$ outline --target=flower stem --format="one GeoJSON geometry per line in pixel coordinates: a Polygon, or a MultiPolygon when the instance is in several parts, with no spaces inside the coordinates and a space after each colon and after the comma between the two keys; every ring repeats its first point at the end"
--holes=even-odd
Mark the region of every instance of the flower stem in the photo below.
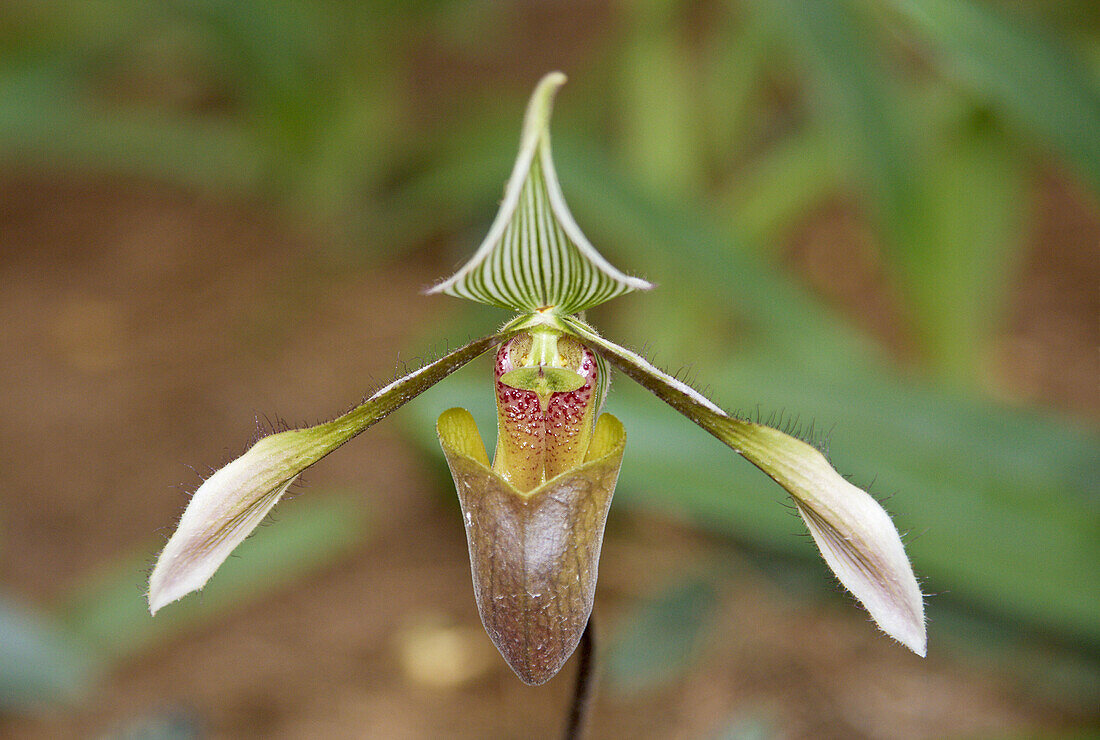
{"type": "Polygon", "coordinates": [[[595,642],[594,617],[590,616],[580,641],[577,652],[579,661],[574,690],[564,734],[565,740],[580,740],[591,704],[594,686],[595,642]]]}

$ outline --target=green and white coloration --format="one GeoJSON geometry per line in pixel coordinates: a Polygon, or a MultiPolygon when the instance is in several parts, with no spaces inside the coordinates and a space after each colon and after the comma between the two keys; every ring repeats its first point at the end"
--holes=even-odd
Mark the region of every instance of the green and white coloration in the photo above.
{"type": "Polygon", "coordinates": [[[603,531],[625,445],[623,426],[610,415],[599,415],[612,365],[736,451],[787,490],[830,568],[886,633],[923,657],[926,641],[922,596],[897,531],[879,503],[839,475],[816,448],[774,429],[733,417],[691,387],[656,368],[639,355],[603,338],[578,315],[589,307],[651,284],[618,271],[592,247],[574,222],[564,202],[551,159],[549,125],[552,99],[566,77],[554,72],[540,81],[528,107],[519,154],[499,213],[487,237],[468,264],[428,292],[453,295],[515,311],[518,315],[495,333],[471,343],[387,385],[349,413],[323,425],[271,434],[204,482],[196,492],[150,577],[149,604],[152,612],[203,586],[233,549],[256,527],[290,484],[306,468],[474,358],[499,345],[496,379],[498,410],[497,460],[491,463],[471,417],[460,408],[442,414],[437,430],[457,487],[468,536],[475,593],[485,628],[509,664],[526,683],[538,684],[554,676],[574,650],[590,614],[603,531]]]}
{"type": "Polygon", "coordinates": [[[430,289],[428,293],[443,293],[522,313],[550,312],[561,317],[577,313],[633,290],[653,287],[646,281],[625,275],[607,262],[591,245],[576,224],[565,203],[551,157],[549,122],[553,97],[566,80],[563,74],[557,71],[542,78],[527,108],[519,156],[507,185],[502,206],[487,236],[471,260],[453,276],[430,289]]]}

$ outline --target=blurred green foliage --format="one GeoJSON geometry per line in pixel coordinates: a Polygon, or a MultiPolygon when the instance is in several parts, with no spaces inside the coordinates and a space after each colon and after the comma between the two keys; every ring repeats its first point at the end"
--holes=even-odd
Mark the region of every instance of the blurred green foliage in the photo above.
{"type": "MultiPolygon", "coordinates": [[[[601,47],[568,70],[575,80],[556,129],[598,144],[613,167],[654,201],[702,203],[726,238],[719,253],[775,248],[784,232],[831,195],[851,194],[878,229],[884,257],[930,369],[955,383],[972,383],[985,355],[1027,222],[1023,188],[1039,153],[1057,158],[1089,187],[1100,186],[1100,86],[1085,60],[1096,57],[1097,31],[1084,2],[1009,7],[972,0],[849,0],[706,3],[649,0],[613,7],[620,21],[594,40],[601,47]]],[[[488,1],[378,2],[215,0],[96,0],[62,12],[53,3],[15,2],[0,29],[0,159],[134,174],[210,190],[271,196],[306,218],[342,230],[358,246],[389,253],[472,224],[499,190],[499,169],[471,163],[472,153],[512,156],[515,106],[539,72],[477,76],[472,71],[507,52],[508,29],[518,24],[523,10],[488,1]],[[425,218],[424,187],[441,203],[425,218]],[[450,58],[466,58],[469,74],[455,73],[450,58]],[[465,175],[441,180],[437,172],[457,169],[465,175]]],[[[551,39],[534,53],[558,62],[551,39]]]]}
{"type": "MultiPolygon", "coordinates": [[[[22,0],[0,12],[0,163],[16,166],[122,174],[218,194],[264,199],[354,245],[332,259],[359,267],[435,241],[456,263],[473,248],[491,218],[514,155],[522,103],[538,76],[558,66],[570,75],[552,130],[563,187],[580,224],[614,264],[664,285],[651,294],[623,298],[594,317],[613,339],[660,348],[659,361],[692,362],[721,403],[751,413],[758,407],[826,426],[837,467],[891,495],[888,506],[915,535],[908,545],[927,589],[958,608],[1089,657],[1085,681],[1095,681],[1100,603],[1100,446],[1095,432],[1039,410],[1006,409],[983,390],[983,370],[1031,222],[1027,190],[1043,168],[1055,167],[1095,197],[1100,185],[1100,26],[1094,4],[963,0],[673,1],[619,2],[601,10],[611,22],[536,42],[519,32],[535,9],[485,0],[350,3],[333,0],[100,0],[64,5],[22,0]],[[853,205],[873,230],[884,269],[919,348],[920,370],[900,371],[876,343],[797,284],[781,267],[778,249],[804,219],[838,198],[853,205]]],[[[765,550],[809,554],[809,544],[784,535],[796,530],[761,477],[638,392],[620,390],[610,401],[631,432],[619,504],[686,512],[700,524],[765,550]]],[[[79,602],[71,629],[120,656],[153,638],[131,602],[136,583],[118,581],[79,602]]],[[[41,646],[44,671],[68,654],[57,623],[4,605],[0,628],[27,627],[14,645],[41,646]]],[[[484,388],[449,384],[413,405],[420,433],[429,435],[444,392],[467,406],[484,388]]],[[[67,668],[14,681],[65,696],[88,670],[80,650],[67,668]]],[[[450,325],[481,333],[495,313],[448,302],[450,325]]],[[[656,599],[674,612],[709,600],[692,590],[656,599]]],[[[273,565],[244,555],[228,566],[273,565]]],[[[25,699],[4,689],[7,705],[25,699]]]]}
{"type": "Polygon", "coordinates": [[[0,595],[0,712],[36,711],[55,703],[75,702],[85,696],[99,676],[122,660],[195,627],[300,579],[307,573],[343,557],[363,539],[366,519],[361,495],[333,494],[306,502],[284,503],[278,526],[261,527],[222,568],[218,576],[201,595],[154,619],[149,613],[146,598],[150,546],[117,563],[103,564],[48,615],[0,595]]]}
{"type": "Polygon", "coordinates": [[[705,632],[719,598],[712,579],[687,577],[682,579],[660,592],[658,596],[640,605],[614,633],[612,642],[604,652],[604,671],[614,691],[628,694],[641,693],[676,679],[688,669],[704,643],[705,632]]]}

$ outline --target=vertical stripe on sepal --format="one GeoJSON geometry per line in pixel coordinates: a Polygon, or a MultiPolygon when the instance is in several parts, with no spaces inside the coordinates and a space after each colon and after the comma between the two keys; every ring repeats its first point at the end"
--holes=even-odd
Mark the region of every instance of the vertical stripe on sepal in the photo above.
{"type": "Polygon", "coordinates": [[[553,97],[566,78],[557,71],[542,78],[528,105],[519,154],[505,191],[505,197],[489,233],[471,260],[450,278],[430,288],[428,293],[443,293],[524,313],[551,311],[562,316],[576,313],[636,289],[650,289],[649,282],[623,274],[604,259],[579,230],[564,201],[552,161],[549,132],[549,122],[553,97]]]}

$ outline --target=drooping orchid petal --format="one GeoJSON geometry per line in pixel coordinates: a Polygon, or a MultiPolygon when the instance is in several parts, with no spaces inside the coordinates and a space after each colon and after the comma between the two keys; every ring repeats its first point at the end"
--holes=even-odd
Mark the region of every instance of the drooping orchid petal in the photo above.
{"type": "Polygon", "coordinates": [[[454,275],[431,288],[428,293],[442,293],[524,313],[547,312],[563,315],[574,314],[633,290],[652,288],[649,282],[623,274],[598,253],[577,226],[564,200],[551,157],[549,122],[554,95],[567,79],[558,71],[543,77],[532,95],[526,113],[518,158],[505,189],[504,200],[489,232],[474,256],[454,275]]]}
{"type": "Polygon", "coordinates": [[[696,390],[661,371],[635,353],[605,339],[577,318],[564,318],[562,323],[581,341],[605,357],[613,365],[757,466],[791,494],[798,510],[825,559],[840,581],[865,607],[882,630],[920,656],[927,654],[923,597],[897,531],[885,510],[868,494],[844,479],[815,447],[772,428],[732,417],[696,390]]]}
{"type": "Polygon", "coordinates": [[[176,530],[159,556],[150,579],[148,599],[151,613],[203,586],[233,550],[259,524],[289,486],[302,471],[456,370],[510,336],[512,332],[503,332],[476,340],[388,384],[349,412],[329,422],[312,427],[281,432],[261,438],[243,455],[217,471],[200,486],[189,503],[176,530]]]}
{"type": "Polygon", "coordinates": [[[599,418],[582,463],[529,491],[520,491],[492,468],[471,414],[458,407],[441,414],[436,428],[457,489],[467,535],[475,597],[485,630],[509,665],[526,684],[538,685],[554,677],[577,647],[591,614],[604,529],[623,454],[626,435],[620,422],[607,413],[599,418]]]}

